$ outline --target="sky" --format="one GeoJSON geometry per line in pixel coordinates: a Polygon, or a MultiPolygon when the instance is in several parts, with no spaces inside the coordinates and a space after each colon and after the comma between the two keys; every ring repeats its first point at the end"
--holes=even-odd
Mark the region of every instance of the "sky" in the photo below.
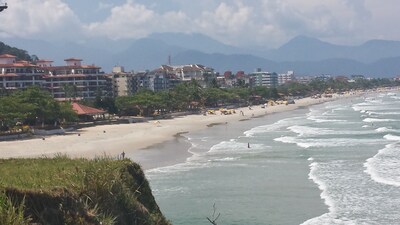
{"type": "Polygon", "coordinates": [[[335,44],[356,45],[371,39],[400,40],[400,30],[396,24],[400,21],[399,0],[158,0],[154,1],[142,0],[0,0],[0,3],[8,3],[9,8],[0,13],[0,39],[6,37],[15,37],[53,41],[61,40],[70,41],[85,41],[95,38],[107,38],[115,40],[143,38],[154,32],[168,32],[201,33],[229,45],[240,46],[260,46],[272,48],[278,47],[297,35],[304,35],[321,39],[335,44]]]}

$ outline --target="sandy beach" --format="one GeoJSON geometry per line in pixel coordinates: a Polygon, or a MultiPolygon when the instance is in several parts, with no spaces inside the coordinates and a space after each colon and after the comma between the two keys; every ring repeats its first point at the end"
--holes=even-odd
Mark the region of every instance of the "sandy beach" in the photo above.
{"type": "Polygon", "coordinates": [[[67,155],[71,157],[80,157],[91,158],[105,155],[114,157],[125,151],[136,151],[142,149],[174,139],[177,134],[185,132],[193,132],[198,130],[205,129],[209,126],[214,124],[235,123],[244,120],[251,119],[254,117],[267,116],[268,114],[291,110],[341,98],[352,96],[348,95],[341,96],[335,95],[331,98],[305,98],[296,100],[296,104],[267,106],[265,109],[260,106],[253,106],[250,110],[248,107],[236,109],[236,114],[224,115],[217,111],[215,115],[192,115],[171,119],[139,123],[112,125],[105,125],[86,128],[82,129],[63,135],[46,136],[44,140],[40,138],[22,140],[6,141],[0,142],[0,158],[6,158],[29,157],[37,157],[44,156],[51,157],[59,153],[67,155]]]}

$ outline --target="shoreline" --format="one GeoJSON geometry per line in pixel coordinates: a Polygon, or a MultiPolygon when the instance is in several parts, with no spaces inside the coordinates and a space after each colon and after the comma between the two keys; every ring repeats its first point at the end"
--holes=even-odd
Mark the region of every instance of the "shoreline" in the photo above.
{"type": "Polygon", "coordinates": [[[52,157],[58,154],[65,154],[70,157],[77,158],[94,158],[100,156],[118,157],[120,153],[124,152],[128,154],[133,154],[138,151],[172,140],[181,134],[193,132],[217,125],[238,122],[281,112],[289,111],[300,108],[348,97],[359,96],[367,92],[359,92],[355,94],[335,95],[331,98],[324,98],[314,99],[309,97],[297,100],[295,104],[267,106],[266,108],[261,108],[261,105],[256,106],[252,106],[252,109],[246,107],[235,109],[237,113],[229,115],[224,115],[217,113],[214,115],[191,115],[163,120],[129,124],[107,125],[102,125],[86,128],[62,135],[48,136],[44,139],[40,139],[13,140],[0,142],[0,158],[41,157],[52,157]]]}

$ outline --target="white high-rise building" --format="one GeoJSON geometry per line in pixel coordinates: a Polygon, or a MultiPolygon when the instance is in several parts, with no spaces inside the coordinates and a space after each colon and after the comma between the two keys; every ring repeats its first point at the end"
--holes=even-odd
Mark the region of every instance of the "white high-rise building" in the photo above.
{"type": "Polygon", "coordinates": [[[287,73],[283,74],[278,74],[278,84],[281,85],[294,80],[295,76],[294,78],[294,71],[288,71],[287,73]]]}

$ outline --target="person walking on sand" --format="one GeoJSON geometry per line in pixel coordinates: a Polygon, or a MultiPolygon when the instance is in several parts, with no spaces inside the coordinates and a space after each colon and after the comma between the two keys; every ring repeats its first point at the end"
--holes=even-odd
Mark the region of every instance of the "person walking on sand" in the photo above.
{"type": "Polygon", "coordinates": [[[122,158],[123,160],[125,156],[125,154],[124,150],[121,154],[122,158]]]}
{"type": "Polygon", "coordinates": [[[248,141],[248,148],[250,148],[250,143],[248,141]]]}

